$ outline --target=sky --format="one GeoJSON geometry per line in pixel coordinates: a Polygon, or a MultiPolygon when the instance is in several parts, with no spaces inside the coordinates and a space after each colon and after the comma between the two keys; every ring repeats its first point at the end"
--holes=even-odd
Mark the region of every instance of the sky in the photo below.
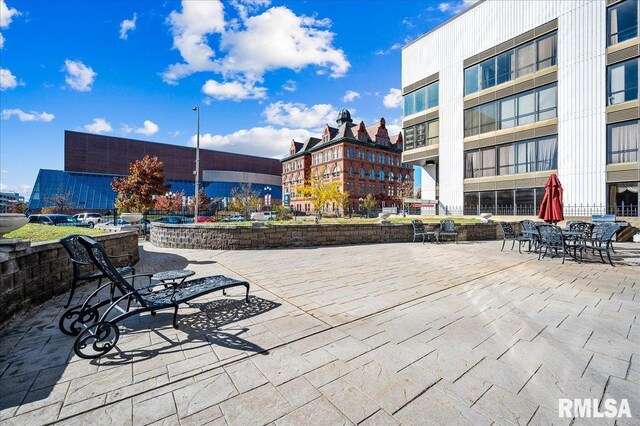
{"type": "MultiPolygon", "coordinates": [[[[28,198],[39,169],[64,169],[64,130],[70,130],[195,147],[197,116],[192,107],[200,105],[200,148],[279,158],[286,156],[291,140],[302,141],[311,136],[319,136],[325,123],[334,125],[338,110],[348,107],[355,122],[364,121],[368,126],[384,116],[391,135],[401,131],[401,47],[468,7],[476,0],[305,0],[185,0],[181,1],[57,0],[0,0],[0,191],[15,191],[28,198]]],[[[100,155],[100,146],[95,146],[95,155],[100,155]]]]}

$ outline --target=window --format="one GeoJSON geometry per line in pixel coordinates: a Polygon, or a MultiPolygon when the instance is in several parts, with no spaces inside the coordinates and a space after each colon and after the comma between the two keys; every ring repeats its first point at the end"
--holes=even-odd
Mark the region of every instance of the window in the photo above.
{"type": "Polygon", "coordinates": [[[478,107],[479,120],[480,128],[479,133],[484,133],[496,130],[496,103],[492,102],[491,103],[485,104],[478,107]]]}
{"type": "Polygon", "coordinates": [[[535,92],[529,92],[517,97],[518,117],[518,125],[522,125],[529,124],[535,122],[535,92]]]}
{"type": "Polygon", "coordinates": [[[535,194],[534,189],[515,189],[515,205],[516,209],[515,214],[518,215],[533,215],[537,213],[535,202],[535,194]]]}
{"type": "Polygon", "coordinates": [[[499,175],[506,175],[515,174],[515,146],[512,144],[504,146],[500,146],[498,151],[499,157],[499,175]]]}
{"type": "Polygon", "coordinates": [[[403,178],[403,177],[402,173],[399,173],[397,178],[398,182],[402,182],[403,178]]]}
{"type": "Polygon", "coordinates": [[[465,82],[465,95],[473,93],[479,91],[479,65],[475,65],[471,67],[466,69],[465,70],[464,74],[465,82]]]}
{"type": "Polygon", "coordinates": [[[501,84],[514,79],[515,63],[515,54],[514,50],[510,50],[510,51],[503,53],[498,56],[496,60],[497,64],[496,79],[497,84],[501,84]]]}
{"type": "Polygon", "coordinates": [[[513,214],[514,210],[514,190],[500,190],[496,192],[496,214],[501,215],[509,215],[513,214]]]}
{"type": "Polygon", "coordinates": [[[496,196],[495,191],[484,191],[479,193],[480,203],[480,213],[489,213],[496,214],[496,196]]]}
{"type": "Polygon", "coordinates": [[[380,181],[384,181],[385,177],[385,174],[383,170],[380,170],[379,173],[379,179],[380,181]]]}
{"type": "Polygon", "coordinates": [[[638,18],[638,0],[626,0],[614,6],[607,10],[607,45],[613,45],[637,36],[638,18]]]}
{"type": "Polygon", "coordinates": [[[515,102],[515,97],[504,99],[499,101],[500,129],[504,129],[508,128],[515,127],[516,123],[516,118],[515,111],[516,113],[515,102]]]}
{"type": "Polygon", "coordinates": [[[360,160],[364,160],[365,158],[365,154],[363,150],[358,150],[358,155],[360,160]]]}
{"type": "Polygon", "coordinates": [[[415,126],[416,131],[415,136],[415,147],[421,147],[426,145],[426,135],[425,131],[426,131],[424,122],[415,126]]]}
{"type": "Polygon", "coordinates": [[[608,126],[607,139],[607,164],[630,162],[634,162],[638,161],[639,139],[639,126],[638,121],[632,121],[608,126]]]}
{"type": "Polygon", "coordinates": [[[496,61],[494,57],[485,61],[480,64],[480,90],[488,88],[495,86],[496,76],[496,67],[495,65],[496,61]]]}
{"type": "Polygon", "coordinates": [[[434,145],[439,144],[439,120],[435,120],[428,123],[428,136],[427,145],[434,145]]]}
{"type": "Polygon", "coordinates": [[[537,142],[536,167],[536,171],[544,171],[557,169],[557,137],[552,137],[548,138],[540,139],[537,142]]]}
{"type": "Polygon", "coordinates": [[[439,82],[437,81],[426,87],[428,88],[427,89],[427,108],[433,108],[439,105],[439,82]]]}
{"type": "Polygon", "coordinates": [[[352,166],[350,164],[349,168],[349,172],[348,170],[349,176],[354,176],[354,170],[352,166]]]}
{"type": "Polygon", "coordinates": [[[361,167],[359,175],[360,177],[360,178],[364,179],[366,175],[366,173],[363,167],[362,169],[361,167]]]}
{"type": "Polygon", "coordinates": [[[415,147],[415,126],[413,126],[408,128],[404,129],[404,151],[408,150],[416,148],[415,147]]]}
{"type": "Polygon", "coordinates": [[[476,135],[479,133],[479,113],[477,108],[470,108],[464,111],[464,129],[465,129],[464,133],[464,137],[476,135]]]}
{"type": "Polygon", "coordinates": [[[479,205],[479,196],[478,192],[469,192],[464,194],[464,215],[478,215],[479,213],[478,209],[479,205]]]}
{"type": "Polygon", "coordinates": [[[535,140],[528,141],[519,142],[515,144],[515,158],[516,160],[515,165],[516,173],[523,173],[532,172],[536,171],[535,168],[536,159],[535,161],[536,149],[535,140]]]}
{"type": "Polygon", "coordinates": [[[557,51],[557,33],[553,32],[528,43],[500,54],[464,70],[464,84],[465,96],[512,80],[535,72],[542,69],[556,65],[557,51]]]}
{"type": "Polygon", "coordinates": [[[611,105],[632,100],[638,99],[638,58],[636,58],[608,67],[607,92],[608,105],[611,105]]]}
{"type": "Polygon", "coordinates": [[[557,95],[556,97],[557,88],[554,84],[553,86],[543,88],[537,92],[538,100],[538,116],[537,121],[541,121],[552,118],[556,117],[557,115],[556,107],[557,103],[557,95]]]}
{"type": "Polygon", "coordinates": [[[374,169],[372,168],[370,169],[369,178],[371,180],[375,180],[376,176],[376,173],[374,169]]]}
{"type": "Polygon", "coordinates": [[[438,94],[439,82],[434,82],[427,86],[421,88],[404,96],[404,116],[415,114],[437,106],[439,101],[438,94]]]}
{"type": "Polygon", "coordinates": [[[480,151],[471,151],[469,152],[465,152],[465,178],[473,178],[482,176],[480,171],[481,163],[481,158],[480,151]]]}
{"type": "Polygon", "coordinates": [[[426,100],[426,88],[422,88],[414,92],[415,105],[414,103],[414,113],[420,112],[425,110],[426,100]]]}
{"type": "Polygon", "coordinates": [[[415,113],[415,109],[414,105],[415,101],[415,92],[408,94],[404,96],[404,116],[406,116],[411,115],[415,113]]]}
{"type": "Polygon", "coordinates": [[[392,171],[390,171],[389,174],[389,181],[393,181],[394,179],[394,175],[392,171]]]}
{"type": "Polygon", "coordinates": [[[639,195],[640,182],[621,182],[607,185],[608,193],[607,207],[610,213],[614,213],[618,216],[638,216],[639,199],[638,195],[639,195]]]}
{"type": "Polygon", "coordinates": [[[496,149],[492,147],[493,148],[489,148],[481,150],[482,158],[482,164],[480,170],[481,176],[496,176],[496,149]]]}

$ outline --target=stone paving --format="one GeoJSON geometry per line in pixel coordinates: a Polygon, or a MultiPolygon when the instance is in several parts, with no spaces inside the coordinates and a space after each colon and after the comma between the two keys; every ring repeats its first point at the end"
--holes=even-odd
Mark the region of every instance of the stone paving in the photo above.
{"type": "MultiPolygon", "coordinates": [[[[61,334],[57,325],[66,296],[62,295],[7,325],[0,338],[0,421],[3,425],[61,424],[227,424],[232,425],[375,424],[640,424],[640,248],[631,243],[616,245],[615,268],[592,259],[581,265],[549,258],[537,261],[537,255],[499,250],[501,242],[436,244],[406,243],[282,250],[242,251],[206,251],[158,249],[145,242],[137,269],[148,272],[189,267],[199,276],[222,274],[250,281],[252,304],[243,304],[241,290],[207,296],[180,310],[180,329],[171,327],[171,311],[128,319],[122,326],[119,345],[105,357],[92,361],[77,358],[72,349],[74,338],[61,334]],[[628,399],[633,417],[617,419],[559,419],[558,398],[628,399]]],[[[90,284],[78,291],[78,302],[96,287],[90,284]]]]}

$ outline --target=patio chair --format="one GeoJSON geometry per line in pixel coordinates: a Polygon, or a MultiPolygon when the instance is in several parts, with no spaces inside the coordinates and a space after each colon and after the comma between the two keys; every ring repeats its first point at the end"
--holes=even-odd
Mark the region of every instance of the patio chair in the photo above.
{"type": "Polygon", "coordinates": [[[580,259],[582,259],[583,245],[566,240],[561,228],[557,226],[544,224],[537,226],[540,241],[539,244],[540,251],[538,260],[547,255],[548,250],[555,251],[556,255],[559,255],[558,251],[562,250],[562,263],[564,264],[567,253],[576,260],[578,260],[576,251],[580,250],[580,259]],[[574,253],[572,256],[570,250],[573,249],[574,253]],[[542,253],[542,249],[544,249],[544,254],[542,253]]]}
{"type": "Polygon", "coordinates": [[[456,244],[457,244],[457,240],[458,232],[456,231],[454,221],[450,219],[446,219],[441,221],[440,222],[440,229],[437,235],[438,237],[438,241],[442,241],[442,236],[449,237],[453,237],[456,244]]]}
{"type": "MultiPolygon", "coordinates": [[[[117,324],[129,317],[150,311],[153,316],[159,310],[170,308],[174,310],[173,319],[173,327],[178,328],[177,317],[179,306],[191,300],[218,290],[222,290],[243,285],[246,289],[245,301],[249,304],[249,282],[232,279],[221,275],[200,278],[173,285],[169,288],[153,284],[137,290],[120,274],[110,261],[103,247],[97,242],[89,237],[81,236],[79,240],[89,253],[95,266],[111,281],[92,293],[81,306],[77,306],[66,311],[60,321],[59,326],[64,333],[77,336],[74,345],[74,351],[79,357],[89,359],[101,357],[110,351],[117,343],[120,331],[117,324]],[[114,296],[112,291],[110,297],[101,300],[99,292],[109,285],[114,285],[122,295],[114,296]],[[100,314],[99,309],[103,307],[107,308],[100,314]]],[[[146,276],[150,279],[152,274],[139,274],[138,277],[146,276]]]]}
{"type": "MultiPolygon", "coordinates": [[[[102,280],[106,276],[99,270],[94,268],[94,264],[87,251],[79,242],[80,235],[71,235],[59,240],[68,253],[71,259],[73,267],[73,277],[69,287],[71,288],[69,298],[64,308],[67,308],[71,302],[78,282],[83,281],[89,281],[98,280],[98,287],[102,285],[102,280]]],[[[127,258],[127,266],[116,268],[117,272],[121,275],[135,274],[135,268],[132,266],[133,256],[129,254],[124,255],[108,256],[112,259],[127,258]]]]}
{"type": "Polygon", "coordinates": [[[615,252],[613,250],[612,240],[614,236],[620,229],[620,225],[613,223],[603,223],[601,224],[596,224],[591,238],[585,240],[585,245],[591,242],[591,246],[587,249],[591,249],[593,254],[598,251],[602,261],[605,262],[602,252],[606,252],[609,263],[613,266],[609,251],[615,252]]]}
{"type": "Polygon", "coordinates": [[[522,234],[516,233],[512,225],[506,222],[500,222],[500,226],[503,234],[503,240],[501,250],[502,252],[507,241],[512,241],[512,245],[511,250],[515,247],[515,242],[519,242],[519,253],[523,253],[521,251],[522,244],[526,243],[530,243],[530,238],[522,234]]]}
{"type": "Polygon", "coordinates": [[[423,222],[419,220],[413,220],[412,223],[414,234],[413,238],[413,242],[415,242],[416,236],[422,237],[423,245],[425,242],[425,238],[428,239],[432,237],[435,239],[436,235],[435,231],[427,231],[423,222]]]}
{"type": "Polygon", "coordinates": [[[527,237],[529,241],[528,251],[530,251],[532,246],[534,247],[534,251],[536,251],[538,247],[539,239],[539,234],[534,221],[530,220],[522,220],[520,222],[523,236],[527,237]]]}

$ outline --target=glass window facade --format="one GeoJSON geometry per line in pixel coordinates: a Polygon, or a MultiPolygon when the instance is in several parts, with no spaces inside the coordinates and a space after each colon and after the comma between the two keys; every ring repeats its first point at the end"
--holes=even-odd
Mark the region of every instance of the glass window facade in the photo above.
{"type": "Polygon", "coordinates": [[[624,62],[612,65],[607,68],[607,101],[608,105],[612,105],[624,102],[638,99],[638,64],[639,58],[635,58],[624,62]]]}
{"type": "Polygon", "coordinates": [[[555,83],[506,98],[473,107],[465,110],[464,123],[464,137],[473,136],[491,131],[515,127],[557,117],[557,86],[555,83]]]}
{"type": "Polygon", "coordinates": [[[607,9],[607,45],[613,45],[638,36],[638,0],[626,0],[607,9]]]}
{"type": "Polygon", "coordinates": [[[540,204],[544,196],[545,188],[527,188],[523,189],[490,191],[470,192],[464,192],[464,215],[478,215],[481,213],[491,213],[501,215],[525,215],[529,216],[536,215],[539,209],[540,204]]]}
{"type": "Polygon", "coordinates": [[[499,146],[469,151],[465,151],[465,178],[473,178],[500,175],[519,174],[532,172],[553,170],[557,169],[557,135],[543,138],[527,140],[499,146]]]}
{"type": "Polygon", "coordinates": [[[557,33],[553,32],[526,44],[502,53],[473,66],[466,68],[464,72],[464,81],[465,96],[515,79],[555,65],[557,60],[557,33]]]}
{"type": "Polygon", "coordinates": [[[640,127],[637,120],[609,125],[607,129],[607,164],[631,162],[635,162],[639,161],[640,133],[640,127]]]}
{"type": "Polygon", "coordinates": [[[439,120],[432,120],[432,121],[415,125],[404,129],[404,142],[403,147],[405,151],[425,146],[434,145],[439,143],[439,120]]]}
{"type": "Polygon", "coordinates": [[[439,82],[437,81],[422,88],[407,94],[403,96],[404,106],[403,115],[407,116],[421,112],[439,105],[439,82]]]}
{"type": "Polygon", "coordinates": [[[640,182],[621,182],[617,183],[612,183],[607,185],[607,201],[608,213],[614,214],[617,216],[627,217],[638,216],[639,210],[639,196],[640,182]]]}

